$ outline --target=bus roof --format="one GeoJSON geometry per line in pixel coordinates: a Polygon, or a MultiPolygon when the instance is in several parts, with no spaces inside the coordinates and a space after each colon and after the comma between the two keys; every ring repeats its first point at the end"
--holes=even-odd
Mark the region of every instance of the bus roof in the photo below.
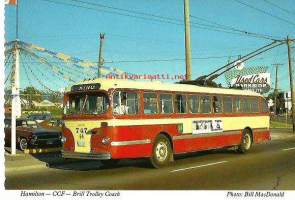
{"type": "MultiPolygon", "coordinates": [[[[261,94],[248,90],[233,89],[221,88],[217,88],[201,86],[192,85],[186,84],[168,83],[164,83],[157,81],[138,81],[122,79],[107,79],[97,78],[79,82],[73,85],[94,84],[99,83],[100,85],[100,89],[108,91],[106,90],[113,88],[136,89],[153,90],[158,91],[163,90],[161,91],[191,92],[219,94],[245,95],[252,96],[262,96],[261,94]]],[[[67,92],[71,91],[71,87],[70,87],[66,89],[67,92]]]]}

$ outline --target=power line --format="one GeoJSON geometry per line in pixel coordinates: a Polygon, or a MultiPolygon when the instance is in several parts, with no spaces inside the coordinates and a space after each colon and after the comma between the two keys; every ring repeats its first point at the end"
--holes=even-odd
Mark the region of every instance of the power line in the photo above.
{"type": "MultiPolygon", "coordinates": [[[[140,63],[157,62],[168,62],[181,61],[185,61],[185,59],[183,58],[172,58],[170,59],[154,59],[138,60],[126,60],[110,61],[106,61],[105,63],[136,63],[140,63]]],[[[239,55],[229,55],[227,56],[216,56],[200,57],[192,57],[193,60],[200,60],[209,59],[213,59],[228,58],[230,56],[235,57],[239,55]]]]}
{"type": "Polygon", "coordinates": [[[261,9],[249,4],[239,0],[233,0],[236,1],[238,3],[248,7],[257,11],[265,14],[266,15],[267,15],[276,19],[284,22],[295,26],[295,22],[294,24],[293,22],[283,18],[275,15],[271,13],[261,9]]]}
{"type": "MultiPolygon", "coordinates": [[[[41,0],[48,2],[57,4],[61,4],[76,7],[81,8],[103,12],[114,14],[127,17],[132,17],[138,19],[149,21],[153,21],[158,22],[172,24],[182,26],[184,25],[182,20],[174,18],[161,16],[142,12],[131,10],[124,9],[115,7],[109,6],[104,5],[91,2],[87,2],[78,0],[72,0],[70,1],[81,3],[88,5],[110,9],[113,9],[111,10],[105,10],[92,7],[88,7],[83,5],[78,5],[74,3],[62,2],[51,0],[41,0]],[[123,10],[126,13],[122,13],[123,10]],[[116,10],[116,11],[112,11],[112,10],[116,10]],[[118,11],[122,11],[120,12],[116,12],[118,11]]],[[[191,27],[206,30],[220,32],[237,35],[240,35],[253,37],[260,38],[262,38],[261,35],[258,37],[258,34],[255,36],[254,32],[252,35],[248,34],[242,34],[235,31],[222,29],[219,27],[214,26],[206,24],[197,23],[195,22],[191,22],[191,27]]],[[[263,37],[265,38],[263,39],[271,39],[269,38],[263,37]]]]}
{"type": "Polygon", "coordinates": [[[273,37],[275,36],[272,36],[264,34],[256,33],[244,30],[241,30],[231,26],[220,24],[216,22],[211,21],[207,19],[195,16],[190,15],[192,16],[191,17],[196,19],[210,23],[216,25],[214,26],[225,30],[229,30],[241,33],[246,35],[255,37],[260,38],[272,40],[280,40],[273,37]]]}
{"type": "Polygon", "coordinates": [[[293,14],[294,16],[295,12],[295,11],[292,11],[284,8],[268,0],[263,0],[264,2],[270,5],[272,5],[272,6],[277,8],[280,9],[280,10],[285,12],[289,14],[293,14]]]}
{"type": "Polygon", "coordinates": [[[45,1],[57,4],[61,4],[75,7],[82,8],[90,10],[93,10],[101,12],[109,13],[118,15],[122,16],[131,17],[144,20],[151,21],[162,22],[177,25],[182,25],[181,23],[177,23],[170,20],[170,21],[166,19],[159,19],[151,18],[135,15],[123,13],[118,12],[114,11],[106,10],[90,7],[88,7],[71,3],[61,2],[59,2],[51,0],[43,0],[41,1],[45,1]]]}

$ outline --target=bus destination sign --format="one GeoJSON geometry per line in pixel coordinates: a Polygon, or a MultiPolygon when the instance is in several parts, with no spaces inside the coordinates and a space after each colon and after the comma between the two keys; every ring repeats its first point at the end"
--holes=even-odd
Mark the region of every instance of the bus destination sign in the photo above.
{"type": "Polygon", "coordinates": [[[101,87],[100,83],[96,83],[94,84],[88,84],[74,85],[71,87],[71,91],[73,92],[78,91],[87,91],[96,90],[100,89],[100,85],[101,87]]]}

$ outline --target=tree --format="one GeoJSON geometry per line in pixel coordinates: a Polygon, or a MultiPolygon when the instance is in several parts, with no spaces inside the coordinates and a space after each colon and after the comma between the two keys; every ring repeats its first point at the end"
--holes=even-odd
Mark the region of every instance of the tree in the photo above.
{"type": "Polygon", "coordinates": [[[29,103],[30,101],[30,105],[32,105],[32,101],[36,101],[39,102],[43,100],[43,96],[42,92],[32,86],[28,86],[30,87],[27,87],[22,91],[20,93],[23,97],[23,99],[26,99],[29,103]]]}
{"type": "MultiPolygon", "coordinates": [[[[269,109],[272,111],[276,111],[275,113],[279,114],[284,112],[286,108],[285,107],[285,103],[284,92],[278,92],[277,95],[277,101],[276,101],[277,103],[276,108],[272,107],[269,109]]],[[[274,103],[275,101],[275,96],[274,92],[270,92],[272,93],[269,93],[268,98],[273,100],[274,103]]]]}

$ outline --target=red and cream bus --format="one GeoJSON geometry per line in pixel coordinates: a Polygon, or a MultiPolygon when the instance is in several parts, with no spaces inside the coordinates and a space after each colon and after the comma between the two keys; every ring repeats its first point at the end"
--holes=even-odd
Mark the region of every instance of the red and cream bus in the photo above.
{"type": "Polygon", "coordinates": [[[177,154],[229,147],[236,147],[241,153],[249,150],[253,143],[259,143],[270,140],[269,119],[269,114],[266,102],[261,95],[250,91],[231,89],[202,87],[193,85],[152,82],[141,82],[126,80],[115,80],[95,79],[82,82],[72,86],[65,94],[64,100],[65,108],[64,112],[63,143],[63,149],[62,153],[64,158],[95,159],[100,160],[105,164],[115,164],[119,159],[132,158],[150,158],[153,167],[160,167],[166,165],[173,160],[173,156],[177,154]]]}

